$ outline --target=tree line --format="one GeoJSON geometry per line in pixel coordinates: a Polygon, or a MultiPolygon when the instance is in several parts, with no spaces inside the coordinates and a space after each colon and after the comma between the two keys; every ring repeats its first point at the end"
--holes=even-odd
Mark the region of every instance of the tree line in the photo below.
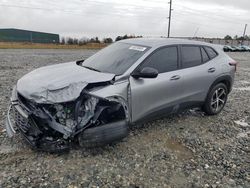
{"type": "Polygon", "coordinates": [[[234,40],[232,39],[237,40],[250,40],[250,36],[247,36],[247,35],[243,37],[244,36],[240,36],[240,37],[237,35],[236,35],[233,37],[229,35],[227,35],[223,38],[226,40],[234,40]]]}
{"type": "MultiPolygon", "coordinates": [[[[97,37],[91,38],[87,38],[85,37],[80,39],[71,37],[61,37],[60,44],[65,45],[63,44],[74,45],[85,45],[91,43],[100,43],[109,44],[114,42],[114,40],[110,37],[104,38],[101,40],[97,37]]],[[[132,38],[142,38],[142,36],[128,35],[127,34],[123,36],[117,36],[115,39],[115,41],[117,41],[132,38]]]]}

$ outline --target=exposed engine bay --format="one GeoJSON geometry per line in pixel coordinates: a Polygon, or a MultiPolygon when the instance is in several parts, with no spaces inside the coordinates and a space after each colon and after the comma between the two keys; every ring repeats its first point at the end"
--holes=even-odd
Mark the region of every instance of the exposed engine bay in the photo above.
{"type": "MultiPolygon", "coordinates": [[[[88,147],[105,145],[114,141],[112,137],[116,140],[120,138],[121,139],[127,136],[128,112],[127,106],[117,98],[102,98],[92,95],[85,90],[83,90],[79,97],[76,100],[67,102],[51,104],[39,104],[29,100],[17,93],[14,88],[11,101],[11,107],[9,111],[10,116],[13,116],[14,122],[11,128],[14,132],[17,131],[30,143],[33,148],[40,150],[51,152],[55,152],[68,150],[73,144],[78,143],[82,146],[88,147]],[[87,139],[89,131],[92,134],[91,139],[87,139]],[[113,134],[111,130],[119,130],[113,134]]],[[[11,124],[10,117],[8,122],[11,124]]]]}

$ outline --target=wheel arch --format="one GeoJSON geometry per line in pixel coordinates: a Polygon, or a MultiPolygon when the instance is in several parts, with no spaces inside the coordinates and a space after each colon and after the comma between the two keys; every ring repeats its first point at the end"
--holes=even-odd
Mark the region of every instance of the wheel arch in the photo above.
{"type": "Polygon", "coordinates": [[[227,75],[223,75],[223,76],[218,77],[212,84],[209,89],[210,92],[212,88],[216,85],[220,83],[221,83],[225,84],[227,88],[229,93],[231,92],[232,88],[233,81],[231,77],[232,76],[227,75]]]}

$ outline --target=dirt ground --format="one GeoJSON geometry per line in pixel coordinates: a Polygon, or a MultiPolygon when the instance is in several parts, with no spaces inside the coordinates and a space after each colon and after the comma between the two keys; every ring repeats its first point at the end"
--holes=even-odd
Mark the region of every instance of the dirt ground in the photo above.
{"type": "Polygon", "coordinates": [[[96,51],[90,50],[7,50],[0,50],[0,159],[0,187],[119,187],[129,187],[133,188],[140,187],[182,187],[186,188],[193,187],[232,187],[245,188],[250,187],[250,62],[250,53],[234,53],[228,54],[240,63],[233,90],[223,113],[217,116],[209,117],[196,110],[189,110],[184,113],[138,126],[132,128],[129,135],[123,142],[103,148],[89,150],[76,148],[67,153],[59,155],[33,151],[18,136],[11,140],[6,136],[6,131],[4,126],[7,107],[12,87],[20,77],[32,70],[42,66],[76,60],[88,57],[96,51]]]}
{"type": "Polygon", "coordinates": [[[39,43],[21,42],[0,42],[0,49],[95,49],[97,50],[102,48],[106,46],[107,46],[107,44],[99,43],[90,43],[82,45],[71,45],[63,44],[65,45],[59,44],[49,44],[39,43]]]}

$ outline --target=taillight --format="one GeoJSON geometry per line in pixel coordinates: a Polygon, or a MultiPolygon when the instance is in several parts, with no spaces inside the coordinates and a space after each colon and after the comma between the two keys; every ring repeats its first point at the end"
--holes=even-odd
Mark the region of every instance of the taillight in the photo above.
{"type": "Polygon", "coordinates": [[[230,66],[234,66],[235,68],[235,73],[237,71],[237,67],[238,63],[236,62],[230,62],[229,64],[230,66]]]}

